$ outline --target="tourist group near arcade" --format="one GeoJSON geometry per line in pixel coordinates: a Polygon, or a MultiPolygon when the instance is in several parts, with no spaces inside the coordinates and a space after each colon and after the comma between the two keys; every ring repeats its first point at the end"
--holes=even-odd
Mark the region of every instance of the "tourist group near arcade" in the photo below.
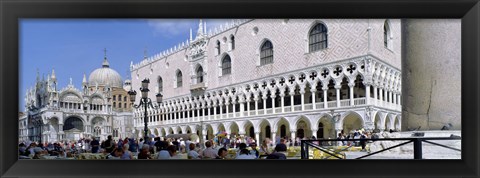
{"type": "MultiPolygon", "coordinates": [[[[130,64],[131,80],[124,80],[111,66],[106,56],[98,61],[100,67],[83,78],[82,86],[77,88],[71,83],[62,89],[57,88],[57,79],[54,70],[45,78],[37,76],[36,84],[27,91],[25,99],[25,114],[19,118],[19,141],[30,141],[53,142],[65,140],[76,140],[87,137],[98,137],[103,141],[109,134],[116,138],[142,138],[144,134],[144,110],[133,108],[127,91],[140,89],[143,79],[149,78],[152,92],[148,93],[148,98],[154,98],[157,93],[164,95],[163,100],[147,110],[149,135],[164,137],[170,134],[195,133],[211,140],[218,132],[226,132],[228,137],[249,136],[260,142],[267,138],[285,137],[296,138],[336,138],[339,132],[349,133],[354,130],[401,130],[401,23],[399,19],[280,19],[270,20],[254,19],[250,20],[234,20],[216,28],[207,29],[206,23],[200,20],[197,31],[185,36],[186,40],[158,54],[147,56],[135,63],[130,64]]],[[[137,94],[136,102],[141,99],[137,94]]]]}

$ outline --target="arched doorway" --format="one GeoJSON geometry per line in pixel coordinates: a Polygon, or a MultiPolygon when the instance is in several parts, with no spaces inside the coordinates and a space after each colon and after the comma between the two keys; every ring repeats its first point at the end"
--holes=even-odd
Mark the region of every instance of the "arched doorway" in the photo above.
{"type": "Polygon", "coordinates": [[[352,112],[345,116],[345,117],[343,121],[343,129],[345,134],[349,134],[352,131],[358,130],[362,128],[363,128],[363,123],[362,119],[359,114],[355,113],[356,112],[352,112]]]}
{"type": "Polygon", "coordinates": [[[322,122],[320,122],[318,126],[317,134],[317,138],[324,138],[324,126],[322,122]]]}
{"type": "MultiPolygon", "coordinates": [[[[310,124],[308,120],[305,116],[301,116],[301,118],[297,121],[296,128],[296,134],[295,136],[301,139],[306,138],[311,138],[312,134],[310,124]]],[[[295,139],[297,138],[293,138],[291,139],[295,139]]]]}
{"type": "Polygon", "coordinates": [[[286,126],[284,124],[280,126],[280,137],[282,137],[282,138],[286,136],[287,136],[286,130],[286,126]]]}
{"type": "Polygon", "coordinates": [[[63,129],[65,133],[67,141],[68,140],[78,140],[83,137],[84,125],[83,121],[79,118],[75,116],[70,116],[72,117],[67,118],[64,123],[63,129]]]}

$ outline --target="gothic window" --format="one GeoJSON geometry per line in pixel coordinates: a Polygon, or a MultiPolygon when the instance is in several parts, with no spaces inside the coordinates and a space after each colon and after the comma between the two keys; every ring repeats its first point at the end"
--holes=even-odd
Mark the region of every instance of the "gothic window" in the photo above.
{"type": "Polygon", "coordinates": [[[231,73],[231,59],[229,55],[226,55],[222,60],[222,75],[232,74],[231,73]]]}
{"type": "Polygon", "coordinates": [[[74,128],[79,130],[83,131],[83,123],[81,119],[74,117],[70,117],[72,118],[68,118],[65,122],[64,127],[63,125],[63,130],[65,130],[66,131],[74,128]]]}
{"type": "Polygon", "coordinates": [[[116,101],[116,95],[113,95],[113,101],[116,101]]]}
{"type": "Polygon", "coordinates": [[[180,71],[178,71],[176,75],[177,81],[177,87],[182,87],[182,72],[180,71]]]}
{"type": "Polygon", "coordinates": [[[118,108],[122,108],[121,103],[118,103],[118,108]]]}
{"type": "Polygon", "coordinates": [[[157,80],[158,84],[158,92],[163,92],[163,81],[162,77],[158,77],[158,82],[157,80]]]}
{"type": "Polygon", "coordinates": [[[126,96],[122,97],[125,99],[122,101],[126,102],[127,101],[127,97],[126,96]]]}
{"type": "Polygon", "coordinates": [[[309,51],[312,52],[327,48],[328,44],[328,38],[327,29],[325,25],[321,23],[319,23],[313,27],[309,34],[309,51]]]}
{"type": "Polygon", "coordinates": [[[221,44],[219,40],[217,40],[215,48],[216,48],[216,55],[219,55],[221,50],[220,49],[220,44],[221,44]]]}
{"type": "Polygon", "coordinates": [[[273,47],[272,43],[268,40],[262,44],[260,52],[260,65],[263,65],[273,63],[273,47]]]}
{"type": "Polygon", "coordinates": [[[387,19],[384,23],[384,47],[388,49],[391,49],[391,33],[388,21],[387,19]]]}
{"type": "Polygon", "coordinates": [[[197,79],[197,83],[203,83],[203,72],[204,74],[202,66],[198,66],[196,73],[197,77],[196,75],[197,79]]]}

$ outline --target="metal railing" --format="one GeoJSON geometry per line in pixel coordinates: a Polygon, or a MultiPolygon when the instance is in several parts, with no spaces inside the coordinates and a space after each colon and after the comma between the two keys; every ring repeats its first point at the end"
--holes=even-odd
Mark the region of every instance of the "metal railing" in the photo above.
{"type": "Polygon", "coordinates": [[[367,139],[329,139],[307,140],[301,140],[301,159],[309,159],[309,147],[312,147],[331,156],[328,157],[334,157],[340,159],[344,159],[346,158],[336,155],[341,152],[349,149],[350,147],[341,150],[336,152],[332,151],[317,143],[327,142],[331,142],[335,143],[339,142],[351,141],[355,142],[357,141],[361,143],[364,142],[365,144],[370,141],[374,142],[379,141],[405,141],[405,142],[371,153],[355,158],[356,159],[362,159],[379,153],[399,147],[413,142],[413,149],[414,159],[423,159],[422,154],[423,156],[422,149],[422,142],[428,143],[437,146],[461,152],[461,149],[459,149],[433,142],[431,141],[438,140],[461,140],[461,137],[457,136],[453,137],[422,137],[400,138],[389,138],[367,139]]]}

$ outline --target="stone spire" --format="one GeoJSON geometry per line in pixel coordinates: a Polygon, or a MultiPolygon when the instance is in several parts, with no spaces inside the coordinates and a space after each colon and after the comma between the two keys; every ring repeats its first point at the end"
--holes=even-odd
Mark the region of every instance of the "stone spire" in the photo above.
{"type": "Polygon", "coordinates": [[[106,53],[107,51],[105,47],[104,49],[104,60],[102,64],[102,67],[104,67],[108,68],[109,66],[109,61],[108,63],[106,53]]]}
{"type": "Polygon", "coordinates": [[[51,81],[52,80],[54,82],[56,82],[56,77],[54,69],[52,69],[51,81]]]}
{"type": "Polygon", "coordinates": [[[87,82],[86,75],[84,73],[82,82],[84,85],[87,84],[87,82]]]}
{"type": "Polygon", "coordinates": [[[201,18],[199,21],[198,29],[197,33],[196,38],[200,38],[198,37],[203,36],[203,23],[201,18]]]}

